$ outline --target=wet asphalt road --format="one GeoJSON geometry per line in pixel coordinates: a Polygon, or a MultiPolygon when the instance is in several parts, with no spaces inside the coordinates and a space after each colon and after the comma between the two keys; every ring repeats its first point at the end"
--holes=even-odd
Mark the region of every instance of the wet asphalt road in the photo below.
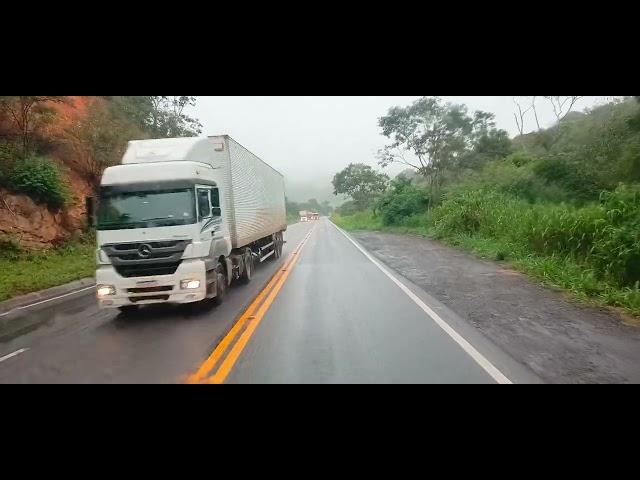
{"type": "Polygon", "coordinates": [[[236,317],[259,292],[284,260],[311,228],[310,224],[291,225],[286,232],[282,258],[277,261],[268,260],[257,267],[250,284],[233,286],[222,305],[198,314],[190,314],[178,307],[163,306],[149,306],[141,309],[140,313],[130,318],[123,318],[117,310],[99,310],[92,292],[61,304],[29,312],[24,315],[38,316],[43,322],[31,332],[0,343],[0,358],[24,348],[29,349],[0,363],[0,383],[179,383],[184,381],[199,365],[231,327],[236,317]]]}
{"type": "MultiPolygon", "coordinates": [[[[42,324],[33,331],[0,344],[0,357],[24,348],[29,349],[0,363],[0,383],[183,383],[208,356],[233,325],[238,317],[309,231],[313,229],[286,281],[255,331],[226,379],[227,383],[495,383],[495,378],[439,325],[411,298],[326,219],[315,222],[291,225],[285,235],[286,243],[282,259],[260,265],[250,285],[233,287],[223,305],[198,314],[189,315],[178,307],[148,307],[132,318],[124,318],[114,311],[97,309],[92,295],[85,295],[59,305],[26,314],[42,316],[42,324]]],[[[399,279],[414,296],[427,304],[486,361],[513,382],[537,382],[537,378],[442,305],[405,279],[399,279]]]]}

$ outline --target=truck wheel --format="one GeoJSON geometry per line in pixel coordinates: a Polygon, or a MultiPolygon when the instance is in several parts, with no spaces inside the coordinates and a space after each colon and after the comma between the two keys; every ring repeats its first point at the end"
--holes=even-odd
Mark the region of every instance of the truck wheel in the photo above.
{"type": "Polygon", "coordinates": [[[240,277],[240,283],[246,284],[250,282],[252,276],[254,264],[253,266],[253,257],[250,249],[247,249],[244,256],[243,255],[244,268],[243,272],[240,277]]]}
{"type": "Polygon", "coordinates": [[[283,243],[282,238],[282,234],[283,233],[279,232],[275,234],[274,243],[274,256],[273,254],[274,259],[278,259],[281,257],[282,253],[283,243]]]}
{"type": "Polygon", "coordinates": [[[213,303],[216,305],[220,305],[223,301],[226,295],[227,287],[227,283],[225,271],[223,264],[219,262],[216,268],[216,295],[214,298],[213,303]]]}
{"type": "Polygon", "coordinates": [[[276,252],[274,255],[274,257],[279,258],[282,256],[282,232],[278,232],[278,240],[276,243],[276,252]]]}

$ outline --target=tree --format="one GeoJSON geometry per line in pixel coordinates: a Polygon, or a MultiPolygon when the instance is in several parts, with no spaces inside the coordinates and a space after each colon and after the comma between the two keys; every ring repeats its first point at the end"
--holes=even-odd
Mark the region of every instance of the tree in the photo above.
{"type": "Polygon", "coordinates": [[[202,126],[200,122],[184,113],[185,108],[195,106],[196,98],[192,96],[122,96],[118,97],[104,97],[115,102],[121,111],[135,122],[139,128],[153,138],[168,138],[173,137],[196,136],[200,134],[202,126]]]}
{"type": "Polygon", "coordinates": [[[71,154],[66,158],[67,163],[82,175],[95,189],[99,184],[100,178],[104,169],[109,166],[117,164],[124,153],[128,140],[141,137],[142,133],[131,119],[110,103],[98,97],[89,107],[86,115],[69,126],[64,133],[64,143],[70,148],[71,154]]]}
{"type": "Polygon", "coordinates": [[[530,102],[532,110],[533,110],[534,116],[536,122],[537,130],[540,131],[541,129],[539,121],[539,119],[537,111],[536,99],[539,97],[535,96],[531,96],[530,98],[530,102]]]}
{"type": "MultiPolygon", "coordinates": [[[[534,103],[532,103],[523,107],[522,101],[517,97],[513,97],[513,101],[518,112],[514,112],[514,116],[517,128],[520,135],[524,135],[525,125],[524,127],[526,114],[534,108],[534,103]]],[[[537,114],[536,116],[536,122],[537,120],[537,114]]]]}
{"type": "Polygon", "coordinates": [[[360,209],[370,206],[375,198],[385,191],[389,181],[389,177],[384,174],[378,173],[369,166],[361,163],[351,163],[348,167],[337,173],[334,177],[332,181],[334,188],[334,195],[345,194],[350,196],[360,209]]]}
{"type": "Polygon", "coordinates": [[[554,114],[558,122],[565,118],[568,113],[570,113],[576,102],[582,98],[582,96],[545,96],[544,98],[551,104],[554,114]]]}
{"type": "Polygon", "coordinates": [[[392,107],[387,115],[380,118],[379,122],[383,135],[394,141],[378,152],[380,165],[385,167],[392,163],[400,163],[413,168],[424,176],[429,178],[432,186],[440,181],[441,173],[451,161],[465,146],[464,138],[471,130],[471,124],[466,114],[466,107],[448,104],[443,105],[438,97],[423,97],[407,107],[392,107]],[[411,155],[416,160],[407,160],[407,154],[411,155]]]}
{"type": "Polygon", "coordinates": [[[494,114],[476,110],[472,118],[468,115],[466,105],[442,104],[438,97],[423,97],[407,107],[392,107],[386,115],[378,120],[384,136],[394,141],[378,152],[379,164],[384,167],[392,163],[399,163],[411,167],[429,180],[432,191],[441,184],[443,171],[461,167],[468,161],[479,158],[471,155],[475,149],[483,148],[488,151],[495,149],[503,150],[508,136],[506,132],[495,129],[494,114]]]}
{"type": "Polygon", "coordinates": [[[19,133],[21,139],[22,151],[23,155],[29,154],[32,136],[35,131],[46,123],[51,121],[56,112],[50,106],[51,103],[62,103],[67,101],[66,96],[4,96],[0,98],[0,110],[7,113],[10,119],[19,133]]]}
{"type": "Polygon", "coordinates": [[[457,167],[462,168],[479,168],[488,160],[505,157],[512,153],[512,144],[508,134],[505,130],[495,129],[495,118],[494,114],[477,110],[471,123],[471,132],[468,139],[469,150],[461,156],[457,167]]]}
{"type": "Polygon", "coordinates": [[[154,136],[167,137],[195,136],[201,133],[201,129],[202,125],[196,120],[183,113],[186,106],[195,106],[196,98],[192,96],[155,96],[150,98],[152,106],[151,115],[151,132],[154,136]]]}

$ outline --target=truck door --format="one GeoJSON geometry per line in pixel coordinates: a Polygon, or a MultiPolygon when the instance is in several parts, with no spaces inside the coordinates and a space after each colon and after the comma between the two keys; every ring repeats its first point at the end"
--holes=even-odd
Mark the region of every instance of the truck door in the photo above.
{"type": "Polygon", "coordinates": [[[200,227],[200,236],[201,240],[205,240],[213,238],[218,234],[222,234],[221,229],[222,223],[221,210],[219,204],[219,197],[217,188],[210,186],[196,186],[196,195],[198,215],[198,219],[200,227]]]}

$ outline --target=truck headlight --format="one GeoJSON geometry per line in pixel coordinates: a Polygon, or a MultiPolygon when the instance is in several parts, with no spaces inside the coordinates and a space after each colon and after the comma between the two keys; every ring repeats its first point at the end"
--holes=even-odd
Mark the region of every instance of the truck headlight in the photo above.
{"type": "Polygon", "coordinates": [[[98,285],[97,288],[97,296],[100,297],[115,295],[116,291],[115,287],[111,285],[98,285]]]}
{"type": "Polygon", "coordinates": [[[189,289],[196,289],[200,287],[200,282],[199,280],[189,279],[185,279],[187,280],[182,280],[180,283],[180,288],[184,290],[189,289]]]}

